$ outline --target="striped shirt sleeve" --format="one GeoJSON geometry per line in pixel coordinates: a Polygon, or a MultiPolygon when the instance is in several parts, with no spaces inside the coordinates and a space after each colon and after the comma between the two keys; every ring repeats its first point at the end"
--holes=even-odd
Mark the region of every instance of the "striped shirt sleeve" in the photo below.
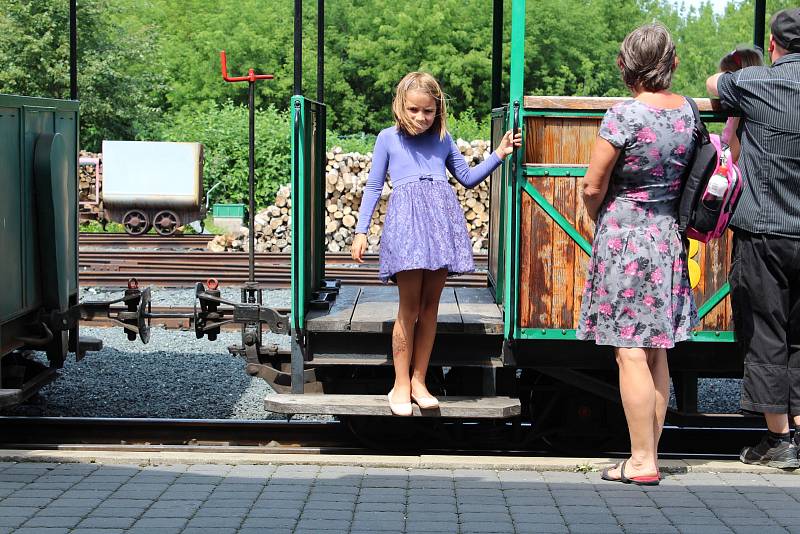
{"type": "Polygon", "coordinates": [[[740,72],[723,73],[718,79],[717,84],[717,88],[719,95],[721,105],[725,108],[730,110],[741,111],[742,97],[742,92],[738,84],[740,72]]]}

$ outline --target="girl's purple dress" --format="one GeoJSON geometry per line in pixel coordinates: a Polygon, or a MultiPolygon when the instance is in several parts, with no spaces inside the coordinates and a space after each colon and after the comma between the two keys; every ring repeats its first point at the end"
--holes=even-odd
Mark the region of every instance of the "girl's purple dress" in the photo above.
{"type": "Polygon", "coordinates": [[[471,243],[463,211],[447,178],[446,169],[465,187],[474,187],[500,165],[501,161],[495,153],[476,167],[470,168],[448,133],[443,140],[435,133],[430,131],[413,136],[403,134],[394,126],[381,131],[377,137],[372,159],[372,165],[361,203],[356,233],[367,233],[373,213],[389,171],[393,189],[390,197],[381,238],[379,278],[384,282],[395,279],[396,272],[417,269],[437,270],[446,267],[451,275],[474,271],[471,243]]]}
{"type": "Polygon", "coordinates": [[[694,118],[688,102],[678,109],[659,109],[636,100],[629,100],[613,106],[606,114],[600,126],[599,136],[622,150],[613,170],[608,192],[599,212],[582,304],[577,338],[617,347],[645,347],[672,348],[675,343],[687,339],[696,320],[696,309],[689,280],[686,253],[676,220],[684,170],[694,150],[693,140],[694,118]]]}

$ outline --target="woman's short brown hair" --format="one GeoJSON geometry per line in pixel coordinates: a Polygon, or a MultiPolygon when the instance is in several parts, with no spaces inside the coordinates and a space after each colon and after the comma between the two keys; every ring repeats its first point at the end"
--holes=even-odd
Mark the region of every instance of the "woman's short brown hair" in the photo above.
{"type": "Polygon", "coordinates": [[[660,22],[642,26],[634,30],[626,36],[621,45],[618,60],[624,83],[631,89],[640,88],[652,92],[668,89],[671,84],[672,76],[676,65],[675,61],[676,55],[674,43],[668,30],[660,22]]]}
{"type": "Polygon", "coordinates": [[[416,135],[414,122],[407,116],[405,109],[407,94],[411,91],[418,91],[429,95],[436,102],[436,113],[430,130],[438,134],[440,139],[444,139],[446,132],[447,111],[446,98],[439,84],[432,75],[422,72],[411,72],[402,78],[398,84],[392,104],[392,108],[397,128],[403,133],[410,135],[416,135]]]}

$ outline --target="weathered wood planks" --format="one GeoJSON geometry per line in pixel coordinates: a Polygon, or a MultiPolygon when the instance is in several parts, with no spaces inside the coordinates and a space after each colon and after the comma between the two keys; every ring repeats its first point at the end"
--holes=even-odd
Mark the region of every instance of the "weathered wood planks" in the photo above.
{"type": "MultiPolygon", "coordinates": [[[[386,395],[357,395],[335,394],[318,395],[310,394],[270,394],[265,397],[265,409],[273,412],[289,414],[361,415],[366,416],[392,416],[386,395]]],[[[441,397],[439,409],[421,410],[416,404],[412,404],[414,416],[478,419],[487,418],[507,418],[521,414],[520,400],[508,397],[441,397]]]]}

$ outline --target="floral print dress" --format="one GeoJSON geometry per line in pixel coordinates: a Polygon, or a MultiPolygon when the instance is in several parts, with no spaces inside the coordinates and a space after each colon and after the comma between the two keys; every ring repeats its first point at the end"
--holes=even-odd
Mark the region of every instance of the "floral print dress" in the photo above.
{"type": "Polygon", "coordinates": [[[676,220],[684,170],[694,150],[693,140],[694,118],[688,102],[678,109],[660,109],[636,100],[628,100],[609,108],[600,126],[599,135],[621,151],[612,173],[607,195],[599,212],[583,298],[577,338],[617,347],[672,348],[675,343],[688,339],[697,315],[688,275],[686,252],[676,220]]]}

